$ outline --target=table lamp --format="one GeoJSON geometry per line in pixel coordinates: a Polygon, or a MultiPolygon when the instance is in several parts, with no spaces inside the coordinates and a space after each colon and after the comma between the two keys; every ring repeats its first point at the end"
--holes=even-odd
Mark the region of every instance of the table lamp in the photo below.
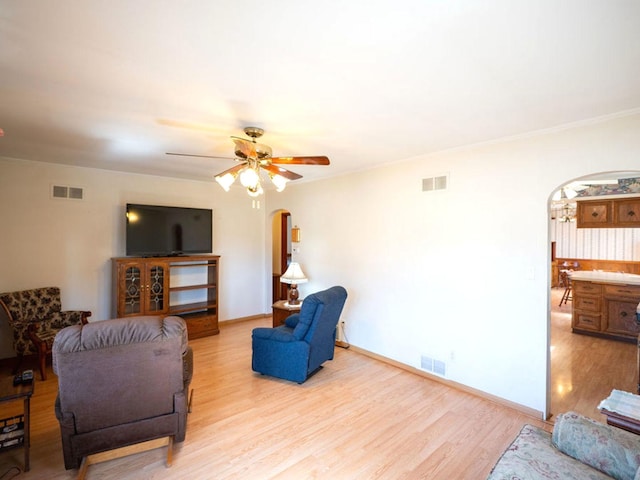
{"type": "Polygon", "coordinates": [[[298,299],[299,293],[297,289],[297,284],[304,283],[308,281],[300,266],[297,262],[291,262],[286,271],[280,278],[281,283],[291,284],[288,294],[288,299],[286,305],[297,305],[300,303],[298,299]]]}

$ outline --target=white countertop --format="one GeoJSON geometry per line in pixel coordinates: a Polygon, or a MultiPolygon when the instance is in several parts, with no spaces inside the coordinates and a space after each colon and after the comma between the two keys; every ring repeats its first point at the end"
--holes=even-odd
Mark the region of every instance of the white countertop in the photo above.
{"type": "Polygon", "coordinates": [[[592,271],[580,271],[567,272],[572,280],[578,280],[605,283],[633,285],[640,285],[640,275],[614,272],[592,271]]]}

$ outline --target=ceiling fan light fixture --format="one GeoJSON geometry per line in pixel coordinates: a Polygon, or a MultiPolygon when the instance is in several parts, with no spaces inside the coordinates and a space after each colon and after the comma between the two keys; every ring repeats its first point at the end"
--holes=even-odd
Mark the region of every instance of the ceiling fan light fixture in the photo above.
{"type": "Polygon", "coordinates": [[[286,178],[278,174],[269,174],[271,180],[274,185],[275,185],[277,192],[282,192],[285,188],[288,181],[286,178]]]}
{"type": "Polygon", "coordinates": [[[227,173],[221,176],[215,176],[215,179],[218,184],[227,192],[228,192],[231,186],[234,182],[238,174],[237,173],[233,174],[229,172],[227,172],[227,173]]]}
{"type": "Polygon", "coordinates": [[[247,191],[250,197],[257,197],[263,193],[262,185],[258,182],[257,186],[253,187],[247,187],[247,191]]]}
{"type": "Polygon", "coordinates": [[[240,174],[240,181],[243,186],[249,189],[250,188],[256,190],[260,183],[260,179],[258,174],[255,169],[251,167],[246,167],[240,174]]]}
{"type": "Polygon", "coordinates": [[[563,208],[562,210],[563,214],[559,220],[560,222],[564,223],[575,222],[576,220],[576,212],[574,208],[573,208],[568,204],[564,204],[563,208]]]}

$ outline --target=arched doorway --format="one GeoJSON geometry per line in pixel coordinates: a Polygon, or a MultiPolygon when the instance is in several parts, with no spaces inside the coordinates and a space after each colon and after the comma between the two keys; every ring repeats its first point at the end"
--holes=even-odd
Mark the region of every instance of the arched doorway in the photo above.
{"type": "Polygon", "coordinates": [[[286,270],[291,260],[292,253],[291,236],[291,217],[290,212],[283,210],[279,210],[274,213],[272,219],[272,302],[274,303],[279,300],[286,300],[288,291],[288,285],[280,282],[280,277],[286,270]]]}
{"type": "Polygon", "coordinates": [[[614,264],[616,272],[626,265],[631,269],[640,268],[640,229],[604,228],[577,228],[577,213],[576,202],[581,200],[640,196],[640,181],[619,182],[623,188],[613,187],[621,179],[640,179],[640,171],[618,171],[595,174],[574,179],[559,186],[549,201],[549,236],[551,244],[551,276],[549,296],[549,390],[547,410],[551,418],[565,411],[573,410],[596,419],[601,418],[597,406],[614,388],[635,393],[638,380],[637,344],[572,333],[572,320],[573,298],[561,302],[568,284],[561,276],[562,270],[610,270],[614,264]]]}

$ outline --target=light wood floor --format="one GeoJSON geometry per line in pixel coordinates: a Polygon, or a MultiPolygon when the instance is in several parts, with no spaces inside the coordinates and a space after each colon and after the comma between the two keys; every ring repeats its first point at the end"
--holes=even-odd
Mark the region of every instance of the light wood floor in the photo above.
{"type": "Polygon", "coordinates": [[[560,413],[573,410],[602,422],[604,418],[597,409],[597,405],[610,394],[612,388],[636,393],[638,378],[638,347],[634,344],[571,333],[571,301],[559,308],[559,304],[563,289],[551,289],[551,411],[554,416],[560,413]]]}
{"type": "MultiPolygon", "coordinates": [[[[251,351],[250,332],[253,327],[269,325],[270,319],[224,324],[219,335],[192,341],[195,357],[193,412],[189,416],[186,442],[176,445],[173,466],[167,469],[163,464],[164,450],[157,450],[89,467],[88,479],[298,479],[483,479],[525,423],[551,428],[548,424],[507,407],[449,387],[349,350],[337,348],[335,359],[325,364],[325,368],[301,386],[296,384],[253,374],[250,367],[251,351]]],[[[76,471],[64,471],[59,430],[53,407],[58,382],[52,372],[46,382],[37,381],[32,404],[32,440],[31,471],[17,478],[57,480],[75,478],[76,471]]],[[[22,449],[0,453],[0,476],[13,465],[22,465],[22,449]]],[[[2,416],[13,413],[3,403],[2,416]]]]}

